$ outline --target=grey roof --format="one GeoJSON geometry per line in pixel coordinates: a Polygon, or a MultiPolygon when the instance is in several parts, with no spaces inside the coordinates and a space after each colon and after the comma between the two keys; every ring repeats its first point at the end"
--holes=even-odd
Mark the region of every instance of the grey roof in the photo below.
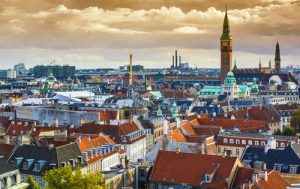
{"type": "Polygon", "coordinates": [[[18,170],[19,169],[15,166],[11,164],[10,164],[7,162],[1,159],[0,160],[0,175],[6,173],[13,171],[14,171],[18,170]]]}
{"type": "Polygon", "coordinates": [[[53,148],[41,147],[30,145],[22,145],[17,148],[10,158],[8,162],[12,164],[14,164],[18,166],[19,169],[21,173],[25,174],[34,175],[41,175],[46,171],[49,169],[50,164],[52,164],[56,163],[56,156],[55,149],[53,148]],[[34,164],[40,160],[44,160],[45,161],[45,165],[41,167],[41,168],[40,172],[34,171],[34,164]],[[27,169],[23,169],[23,166],[26,160],[27,159],[32,159],[34,160],[30,167],[27,169]],[[18,165],[17,164],[16,158],[23,158],[21,162],[18,165]]]}
{"type": "Polygon", "coordinates": [[[221,136],[230,136],[234,137],[249,138],[254,138],[269,139],[271,137],[272,137],[276,140],[290,140],[293,138],[290,136],[274,135],[267,135],[259,133],[247,133],[231,132],[227,132],[225,131],[218,135],[221,136]]]}
{"type": "Polygon", "coordinates": [[[78,157],[81,156],[80,149],[76,143],[71,143],[66,145],[55,148],[42,147],[31,145],[25,145],[19,146],[15,151],[10,158],[8,162],[17,166],[19,169],[22,174],[26,174],[33,175],[42,176],[45,172],[54,167],[60,167],[63,165],[60,163],[64,162],[68,165],[70,165],[70,160],[73,159],[75,160],[75,166],[83,167],[87,165],[85,161],[80,162],[78,157]],[[26,160],[33,159],[33,163],[31,165],[28,169],[23,169],[23,166],[26,160]],[[40,161],[43,161],[44,165],[42,166],[40,171],[36,171],[34,164],[40,161]],[[23,158],[19,164],[17,165],[16,158],[23,158]]]}
{"type": "Polygon", "coordinates": [[[85,161],[84,162],[80,162],[78,159],[79,156],[81,156],[81,152],[77,144],[75,143],[72,143],[62,146],[56,148],[57,158],[57,163],[58,167],[60,167],[62,166],[61,163],[64,162],[68,163],[71,160],[69,159],[74,159],[76,163],[75,162],[75,166],[83,167],[87,165],[85,161]]]}

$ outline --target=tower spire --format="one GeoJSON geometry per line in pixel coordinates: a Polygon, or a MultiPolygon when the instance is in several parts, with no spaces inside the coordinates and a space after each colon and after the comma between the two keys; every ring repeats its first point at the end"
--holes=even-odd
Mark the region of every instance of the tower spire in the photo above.
{"type": "Polygon", "coordinates": [[[280,73],[281,71],[281,62],[280,53],[280,49],[279,45],[278,40],[277,40],[275,52],[275,60],[274,58],[275,62],[275,71],[276,73],[280,73]]]}
{"type": "Polygon", "coordinates": [[[130,63],[129,67],[130,71],[129,81],[129,85],[132,85],[133,78],[133,74],[132,71],[133,73],[132,68],[132,53],[130,50],[130,63]]]}
{"type": "Polygon", "coordinates": [[[230,27],[227,11],[227,4],[226,2],[225,9],[225,15],[223,23],[223,32],[221,38],[222,39],[231,39],[230,28],[230,27]]]}

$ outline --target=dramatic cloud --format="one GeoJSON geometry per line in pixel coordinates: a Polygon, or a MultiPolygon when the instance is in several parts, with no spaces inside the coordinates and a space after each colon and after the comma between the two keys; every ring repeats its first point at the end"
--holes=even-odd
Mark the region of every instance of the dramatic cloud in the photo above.
{"type": "MultiPolygon", "coordinates": [[[[37,1],[8,0],[0,2],[0,34],[1,52],[3,64],[8,67],[20,60],[31,66],[38,64],[45,64],[54,57],[59,64],[71,64],[83,68],[87,65],[97,67],[119,66],[127,63],[127,54],[130,49],[134,49],[136,62],[150,68],[154,66],[165,67],[169,66],[173,50],[180,49],[183,55],[192,66],[203,67],[219,67],[219,38],[221,34],[224,15],[224,3],[216,0],[191,0],[187,3],[181,0],[152,0],[148,1],[132,0],[97,1],[92,0],[78,1],[65,0],[67,1],[52,0],[37,1]]],[[[298,56],[300,39],[299,34],[300,29],[299,12],[300,5],[298,0],[259,0],[247,1],[231,0],[229,4],[229,16],[233,38],[234,57],[238,59],[241,66],[254,65],[249,63],[263,57],[267,60],[273,59],[276,40],[280,42],[283,57],[288,57],[283,61],[283,65],[298,64],[298,56]]]]}

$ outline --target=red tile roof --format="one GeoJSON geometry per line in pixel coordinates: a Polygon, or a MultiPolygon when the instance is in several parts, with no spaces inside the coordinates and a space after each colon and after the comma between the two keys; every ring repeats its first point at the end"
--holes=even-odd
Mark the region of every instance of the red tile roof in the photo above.
{"type": "Polygon", "coordinates": [[[257,189],[261,188],[266,189],[284,189],[291,186],[291,184],[289,184],[287,180],[286,180],[282,177],[275,171],[274,170],[270,172],[269,172],[267,176],[267,181],[263,179],[258,179],[257,184],[258,182],[259,187],[258,187],[254,185],[250,188],[253,189],[257,189]]]}
{"type": "MultiPolygon", "coordinates": [[[[120,139],[121,135],[122,136],[128,135],[139,130],[138,126],[133,122],[128,122],[123,124],[117,125],[102,125],[98,123],[92,122],[91,122],[83,124],[80,128],[79,126],[78,131],[79,133],[92,134],[96,134],[103,133],[106,135],[112,136],[114,141],[119,144],[122,143],[120,139]]],[[[134,140],[131,141],[131,142],[127,140],[127,143],[132,143],[140,139],[145,137],[145,134],[134,140]]]]}
{"type": "Polygon", "coordinates": [[[9,126],[11,121],[8,119],[11,117],[5,116],[0,116],[0,125],[4,125],[2,126],[7,127],[9,126]]]}
{"type": "Polygon", "coordinates": [[[280,122],[280,117],[278,116],[273,115],[265,108],[255,107],[253,107],[249,109],[242,109],[235,112],[234,115],[236,119],[245,119],[248,117],[248,119],[252,120],[256,120],[265,121],[269,123],[280,122]],[[247,115],[248,113],[248,116],[247,115]]]}
{"type": "Polygon", "coordinates": [[[220,126],[223,128],[221,129],[227,129],[234,130],[232,129],[237,128],[242,132],[257,132],[260,130],[266,130],[267,128],[266,122],[265,121],[257,120],[253,120],[235,119],[217,118],[198,118],[200,125],[220,126]]]}
{"type": "Polygon", "coordinates": [[[14,151],[15,145],[5,144],[0,144],[0,156],[3,156],[4,160],[7,160],[10,156],[13,151],[14,151]]]}
{"type": "Polygon", "coordinates": [[[252,175],[254,174],[254,169],[250,168],[239,167],[235,178],[234,181],[233,188],[240,188],[241,185],[245,183],[249,183],[249,180],[251,183],[252,179],[252,175]]]}
{"type": "Polygon", "coordinates": [[[191,185],[195,187],[214,188],[227,188],[226,178],[230,178],[231,174],[235,172],[234,167],[235,164],[240,164],[238,158],[234,157],[226,157],[210,155],[196,154],[166,151],[159,151],[149,180],[152,182],[166,183],[173,184],[179,184],[186,183],[191,185]],[[216,171],[210,183],[201,183],[203,178],[204,178],[205,174],[211,174],[215,168],[216,171]]]}
{"type": "Polygon", "coordinates": [[[176,129],[172,131],[167,135],[172,139],[173,142],[187,142],[187,141],[184,135],[177,129],[176,129]]]}
{"type": "Polygon", "coordinates": [[[6,135],[13,136],[17,136],[21,135],[30,134],[31,130],[32,130],[32,126],[30,125],[26,125],[15,123],[17,124],[10,124],[6,131],[6,135]]]}

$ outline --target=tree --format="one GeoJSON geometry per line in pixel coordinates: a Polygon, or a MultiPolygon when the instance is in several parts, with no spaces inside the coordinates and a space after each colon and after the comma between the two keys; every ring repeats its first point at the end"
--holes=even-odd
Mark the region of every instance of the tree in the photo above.
{"type": "Polygon", "coordinates": [[[280,129],[277,129],[274,133],[274,135],[282,135],[282,133],[280,129]]]}
{"type": "Polygon", "coordinates": [[[295,131],[294,131],[293,127],[289,126],[291,125],[288,125],[284,126],[283,130],[282,135],[287,136],[294,136],[295,135],[295,131]]]}
{"type": "Polygon", "coordinates": [[[294,111],[292,114],[292,115],[290,123],[292,127],[296,132],[300,132],[300,108],[299,108],[295,110],[294,111]]]}
{"type": "Polygon", "coordinates": [[[26,188],[29,189],[41,189],[41,188],[34,180],[32,176],[29,176],[27,179],[27,183],[30,185],[26,188]]]}
{"type": "Polygon", "coordinates": [[[98,173],[94,174],[93,173],[84,175],[79,167],[74,170],[70,166],[66,166],[58,169],[55,169],[47,171],[44,176],[44,179],[47,183],[47,189],[67,189],[65,188],[72,189],[105,189],[104,180],[103,174],[98,173]]]}

